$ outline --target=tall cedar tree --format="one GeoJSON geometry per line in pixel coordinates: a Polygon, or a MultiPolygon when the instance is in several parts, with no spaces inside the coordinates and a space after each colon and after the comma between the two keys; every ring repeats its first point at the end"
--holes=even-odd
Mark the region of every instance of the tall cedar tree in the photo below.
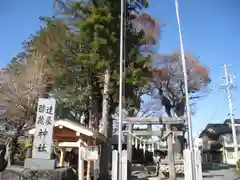
{"type": "MultiPolygon", "coordinates": [[[[108,0],[101,1],[75,2],[70,4],[62,3],[62,7],[68,7],[69,12],[75,15],[73,20],[68,22],[73,31],[70,45],[66,48],[67,56],[64,63],[69,68],[63,68],[63,72],[62,85],[65,81],[69,86],[70,78],[72,81],[72,90],[81,91],[81,96],[78,100],[82,99],[85,103],[89,95],[96,101],[93,103],[98,105],[96,109],[102,120],[99,131],[105,135],[109,139],[112,133],[112,120],[111,115],[114,114],[118,106],[119,68],[120,20],[120,1],[116,2],[108,0]]],[[[150,75],[148,68],[150,57],[142,54],[142,49],[146,50],[148,45],[155,43],[150,39],[150,35],[142,31],[143,27],[146,23],[146,14],[142,17],[135,12],[133,7],[128,4],[128,8],[126,16],[127,20],[125,25],[126,31],[125,65],[128,69],[125,69],[125,98],[127,102],[132,102],[133,107],[140,109],[140,98],[138,95],[139,90],[146,85],[150,75]],[[143,21],[145,24],[141,25],[143,21]]],[[[108,145],[103,147],[101,158],[101,178],[106,179],[108,175],[108,166],[110,151],[108,145]]]]}

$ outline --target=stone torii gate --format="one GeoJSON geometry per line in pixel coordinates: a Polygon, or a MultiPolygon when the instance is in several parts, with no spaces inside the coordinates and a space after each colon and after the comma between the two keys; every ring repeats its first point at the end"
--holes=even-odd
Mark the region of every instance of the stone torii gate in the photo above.
{"type": "Polygon", "coordinates": [[[172,154],[172,156],[168,156],[168,159],[170,171],[174,171],[175,170],[171,168],[175,166],[174,160],[173,145],[173,134],[177,136],[178,134],[179,136],[182,131],[182,136],[184,136],[184,134],[183,130],[180,132],[176,130],[173,130],[172,127],[177,126],[183,126],[185,122],[185,117],[178,118],[158,117],[146,117],[148,118],[140,117],[129,117],[124,119],[123,123],[127,125],[128,129],[127,130],[122,132],[129,138],[127,138],[128,166],[128,179],[132,178],[131,177],[132,167],[132,143],[133,139],[132,138],[133,130],[133,126],[134,124],[141,125],[166,125],[166,129],[165,129],[163,134],[162,135],[160,131],[152,131],[152,130],[147,132],[145,131],[139,132],[141,131],[133,133],[136,135],[147,136],[159,136],[163,139],[167,138],[168,150],[168,155],[172,154]]]}

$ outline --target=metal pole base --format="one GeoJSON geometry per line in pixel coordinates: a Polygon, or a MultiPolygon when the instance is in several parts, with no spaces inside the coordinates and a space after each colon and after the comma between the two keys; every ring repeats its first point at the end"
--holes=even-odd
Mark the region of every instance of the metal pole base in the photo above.
{"type": "Polygon", "coordinates": [[[183,153],[184,153],[184,168],[185,180],[196,180],[195,168],[194,157],[194,151],[189,149],[185,149],[183,153]]]}

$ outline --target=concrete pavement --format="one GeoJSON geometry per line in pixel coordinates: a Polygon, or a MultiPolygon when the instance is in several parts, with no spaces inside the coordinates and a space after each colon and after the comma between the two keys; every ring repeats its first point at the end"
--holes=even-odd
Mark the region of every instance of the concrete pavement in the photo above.
{"type": "Polygon", "coordinates": [[[214,170],[210,170],[206,172],[203,172],[203,180],[240,180],[240,173],[238,174],[234,168],[230,168],[228,169],[222,169],[214,170]]]}
{"type": "MultiPolygon", "coordinates": [[[[234,167],[230,167],[225,165],[211,165],[208,167],[209,166],[204,166],[207,167],[207,168],[203,170],[203,180],[240,180],[240,173],[237,173],[234,167]]],[[[133,176],[134,176],[133,180],[164,180],[157,177],[150,177],[146,168],[142,167],[135,167],[133,171],[133,176]]],[[[184,178],[180,178],[179,180],[184,180],[184,178]]]]}

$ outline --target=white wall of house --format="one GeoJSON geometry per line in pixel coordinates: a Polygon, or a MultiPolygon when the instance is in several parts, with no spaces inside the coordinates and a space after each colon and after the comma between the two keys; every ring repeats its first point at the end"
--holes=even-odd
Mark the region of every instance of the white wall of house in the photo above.
{"type": "Polygon", "coordinates": [[[203,150],[209,150],[210,148],[210,144],[207,136],[204,135],[201,139],[202,139],[203,150]]]}
{"type": "MultiPolygon", "coordinates": [[[[232,133],[228,133],[221,136],[222,140],[223,138],[224,153],[225,151],[224,157],[225,155],[225,162],[226,164],[235,165],[237,161],[235,158],[234,153],[234,149],[233,138],[232,133]]],[[[238,149],[239,149],[238,154],[239,154],[238,156],[240,157],[240,127],[238,126],[237,125],[236,130],[237,135],[238,149]]]]}
{"type": "MultiPolygon", "coordinates": [[[[232,147],[225,147],[225,152],[224,157],[225,155],[225,159],[224,163],[232,165],[235,165],[237,161],[236,160],[234,154],[234,148],[232,147]]],[[[239,147],[239,151],[238,152],[240,158],[240,145],[239,147]]]]}

